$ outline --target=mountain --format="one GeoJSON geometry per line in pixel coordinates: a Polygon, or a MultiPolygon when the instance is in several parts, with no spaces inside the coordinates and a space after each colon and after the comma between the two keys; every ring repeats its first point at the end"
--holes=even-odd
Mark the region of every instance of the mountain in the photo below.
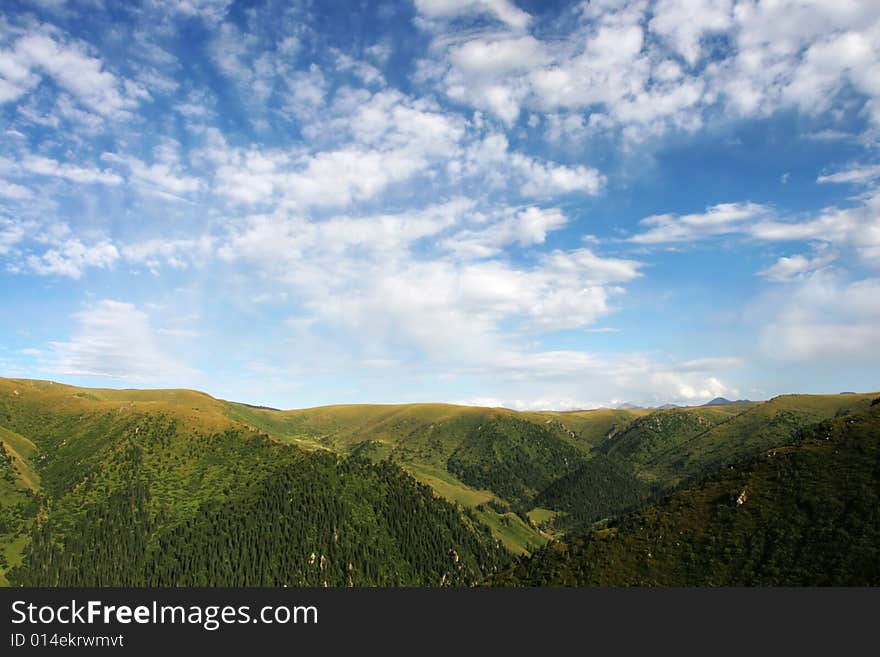
{"type": "Polygon", "coordinates": [[[642,409],[605,409],[586,411],[520,413],[502,408],[469,407],[439,404],[369,405],[332,406],[276,412],[258,410],[226,402],[227,416],[282,441],[310,450],[328,449],[341,454],[356,454],[372,460],[390,459],[441,495],[472,510],[510,551],[521,553],[542,545],[549,536],[532,522],[528,514],[538,493],[558,478],[581,467],[589,460],[595,447],[649,411],[642,409]]]}
{"type": "Polygon", "coordinates": [[[79,388],[45,381],[0,378],[0,584],[121,583],[201,585],[225,584],[394,585],[463,585],[483,581],[514,556],[538,552],[548,541],[582,533],[593,525],[644,507],[672,491],[771,448],[793,444],[808,425],[865,410],[872,395],[787,395],[764,402],[742,402],[710,407],[527,412],[441,404],[347,405],[288,410],[233,403],[192,390],[110,390],[79,388]]]}
{"type": "Polygon", "coordinates": [[[44,586],[392,585],[467,585],[483,579],[508,557],[483,524],[390,463],[372,463],[359,457],[343,458],[326,450],[309,452],[234,423],[222,414],[223,403],[193,391],[88,391],[50,383],[0,380],[0,420],[2,424],[0,544],[3,548],[5,579],[13,585],[44,586]]]}
{"type": "Polygon", "coordinates": [[[702,405],[705,406],[720,406],[734,404],[747,403],[750,401],[744,399],[733,401],[727,399],[722,397],[717,397],[712,400],[702,405]]]}
{"type": "Polygon", "coordinates": [[[658,410],[667,410],[669,409],[680,408],[680,406],[673,403],[667,403],[657,407],[658,410]]]}
{"type": "Polygon", "coordinates": [[[817,424],[802,432],[794,444],[772,449],[721,470],[646,507],[576,537],[554,543],[511,566],[492,581],[499,586],[625,586],[629,585],[702,586],[880,585],[880,433],[880,397],[868,408],[817,424]]]}

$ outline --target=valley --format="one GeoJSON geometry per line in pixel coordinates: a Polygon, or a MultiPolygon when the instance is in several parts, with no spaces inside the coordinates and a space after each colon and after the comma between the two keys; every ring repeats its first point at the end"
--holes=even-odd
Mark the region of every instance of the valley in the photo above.
{"type": "Polygon", "coordinates": [[[331,406],[283,411],[220,400],[196,391],[84,389],[46,381],[0,379],[0,549],[0,585],[251,585],[370,586],[565,583],[664,582],[640,570],[568,574],[557,582],[534,564],[555,562],[563,549],[565,565],[596,548],[594,536],[627,533],[614,524],[659,506],[772,450],[791,450],[824,423],[859,417],[877,434],[875,394],[786,395],[763,402],[742,401],[694,407],[605,409],[567,412],[517,412],[506,409],[432,404],[331,406]]]}

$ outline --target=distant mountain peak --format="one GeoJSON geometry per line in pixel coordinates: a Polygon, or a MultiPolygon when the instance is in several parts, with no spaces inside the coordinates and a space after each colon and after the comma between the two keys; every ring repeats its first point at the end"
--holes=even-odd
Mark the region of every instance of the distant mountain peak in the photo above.
{"type": "Polygon", "coordinates": [[[732,401],[722,397],[717,397],[712,400],[702,405],[705,406],[714,406],[727,405],[731,404],[748,402],[750,400],[743,399],[732,401]]]}
{"type": "Polygon", "coordinates": [[[666,410],[670,409],[681,408],[682,407],[678,405],[673,403],[667,403],[657,407],[660,410],[666,410]]]}

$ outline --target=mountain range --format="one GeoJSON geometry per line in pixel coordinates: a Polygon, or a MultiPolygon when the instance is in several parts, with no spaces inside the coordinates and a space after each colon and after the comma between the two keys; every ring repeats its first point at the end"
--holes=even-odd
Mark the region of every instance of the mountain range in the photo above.
{"type": "Polygon", "coordinates": [[[287,411],[220,400],[192,390],[114,390],[81,388],[45,381],[0,378],[0,584],[32,586],[199,586],[280,585],[336,586],[732,583],[876,583],[876,570],[854,568],[855,556],[837,557],[838,570],[822,571],[833,552],[878,557],[876,512],[854,512],[876,497],[878,473],[875,448],[880,427],[876,394],[780,396],[765,402],[738,401],[683,408],[520,412],[505,409],[432,404],[329,406],[287,411]],[[779,566],[790,553],[772,546],[790,542],[770,520],[778,515],[799,528],[800,543],[827,555],[798,574],[789,568],[738,570],[723,555],[760,550],[743,537],[751,530],[779,566]],[[670,527],[692,551],[672,550],[670,527]],[[715,508],[748,510],[730,519],[715,508]],[[728,499],[735,492],[748,498],[744,506],[728,499]],[[666,556],[643,563],[645,551],[666,556]],[[820,524],[827,497],[829,526],[820,524]],[[763,464],[785,464],[770,472],[763,464]],[[737,518],[753,518],[740,528],[737,518]]]}

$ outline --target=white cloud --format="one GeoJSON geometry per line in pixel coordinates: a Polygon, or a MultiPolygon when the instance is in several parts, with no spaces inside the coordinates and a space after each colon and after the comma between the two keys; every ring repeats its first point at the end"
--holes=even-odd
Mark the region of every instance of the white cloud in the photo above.
{"type": "Polygon", "coordinates": [[[313,119],[318,117],[318,110],[324,106],[328,83],[321,69],[313,63],[307,71],[300,71],[292,72],[287,78],[286,108],[297,117],[313,119]]]}
{"type": "MultiPolygon", "coordinates": [[[[488,258],[494,246],[513,240],[528,246],[542,238],[542,233],[562,223],[564,216],[551,210],[525,209],[490,221],[485,236],[476,229],[462,233],[460,226],[486,219],[470,202],[456,202],[418,212],[357,218],[339,217],[314,222],[297,216],[259,215],[250,218],[231,233],[219,254],[229,262],[243,261],[255,269],[259,277],[290,293],[300,335],[296,345],[312,344],[317,335],[333,334],[356,351],[359,359],[388,359],[388,353],[410,353],[414,361],[481,364],[507,348],[512,333],[543,333],[588,325],[614,310],[611,300],[623,292],[619,285],[639,276],[640,262],[602,257],[587,249],[556,251],[538,257],[534,266],[519,266],[496,259],[462,261],[431,253],[428,242],[435,240],[444,249],[466,239],[485,249],[477,255],[488,258]]],[[[310,360],[315,354],[299,353],[310,360]]]]}
{"type": "Polygon", "coordinates": [[[833,207],[824,209],[814,218],[798,222],[761,221],[749,228],[748,233],[752,238],[764,241],[780,241],[809,240],[826,243],[836,248],[845,248],[853,250],[864,264],[874,267],[880,267],[880,192],[874,192],[863,198],[861,204],[848,208],[833,207]]]}
{"type": "Polygon", "coordinates": [[[103,161],[123,166],[129,170],[129,182],[145,192],[172,199],[198,191],[201,186],[201,180],[186,173],[179,156],[180,144],[174,140],[167,139],[154,149],[154,164],[148,164],[136,157],[129,155],[121,155],[114,153],[103,153],[101,157],[103,161]]]}
{"type": "Polygon", "coordinates": [[[8,199],[19,200],[25,200],[33,197],[33,192],[28,188],[21,185],[0,180],[0,196],[8,199]]]}
{"type": "Polygon", "coordinates": [[[33,230],[34,226],[33,222],[25,222],[4,217],[0,217],[0,255],[6,255],[18,244],[26,238],[29,232],[33,230]]]}
{"type": "Polygon", "coordinates": [[[100,300],[72,316],[78,327],[68,342],[51,342],[48,364],[50,370],[66,375],[103,377],[125,381],[142,382],[173,381],[178,386],[193,376],[193,371],[165,349],[151,325],[150,316],[133,304],[111,300],[100,300]]]}
{"type": "Polygon", "coordinates": [[[173,11],[188,16],[197,16],[209,22],[217,22],[223,19],[227,13],[229,8],[233,4],[233,0],[150,0],[150,3],[164,11],[173,11]]]}
{"type": "Polygon", "coordinates": [[[788,282],[799,280],[812,273],[826,267],[837,259],[838,254],[833,252],[819,254],[811,258],[800,254],[788,257],[780,257],[775,264],[758,273],[763,277],[776,282],[788,282]]]}
{"type": "Polygon", "coordinates": [[[760,342],[764,355],[775,360],[802,363],[835,364],[835,368],[856,363],[862,366],[880,363],[880,355],[876,348],[877,326],[880,326],[880,280],[871,278],[849,282],[830,272],[816,272],[795,285],[787,287],[783,298],[774,297],[766,303],[766,313],[770,318],[761,331],[760,342]]]}
{"type": "Polygon", "coordinates": [[[374,198],[392,184],[412,178],[428,164],[421,154],[401,149],[385,152],[355,147],[346,147],[337,150],[319,153],[303,160],[303,166],[298,170],[283,174],[279,182],[291,199],[303,205],[328,205],[332,206],[347,205],[355,201],[364,201],[374,198]]]}
{"type": "Polygon", "coordinates": [[[460,172],[465,175],[484,179],[491,187],[504,188],[527,197],[546,198],[568,193],[599,194],[606,182],[605,176],[596,169],[582,165],[570,166],[540,160],[518,152],[510,151],[507,138],[501,133],[490,133],[481,139],[472,141],[465,151],[460,172]]]}
{"type": "Polygon", "coordinates": [[[817,183],[849,183],[862,185],[869,184],[880,177],[880,165],[867,165],[841,171],[833,174],[823,175],[817,178],[817,183]]]}
{"type": "Polygon", "coordinates": [[[28,267],[35,273],[45,275],[53,275],[64,276],[75,279],[79,279],[87,268],[106,268],[112,266],[119,258],[119,252],[115,245],[108,241],[102,241],[92,244],[85,244],[77,238],[70,238],[39,255],[32,255],[27,258],[28,267]]]}
{"type": "Polygon", "coordinates": [[[26,155],[20,163],[21,170],[35,174],[65,179],[75,183],[117,185],[123,182],[122,178],[111,171],[59,162],[50,158],[33,155],[26,155]]]}
{"type": "Polygon", "coordinates": [[[216,240],[209,234],[188,238],[132,238],[128,242],[111,239],[97,231],[89,231],[89,238],[76,234],[69,224],[16,218],[10,219],[0,217],[0,255],[6,256],[7,268],[12,272],[64,277],[79,280],[91,269],[110,269],[122,263],[127,263],[136,267],[145,267],[156,275],[163,266],[184,270],[192,265],[206,265],[216,253],[216,240]]]}
{"type": "Polygon", "coordinates": [[[296,149],[281,150],[229,147],[222,138],[208,134],[214,143],[203,153],[216,164],[215,190],[238,202],[252,204],[273,202],[298,208],[344,206],[360,201],[369,201],[381,195],[391,186],[414,178],[442,165],[457,152],[464,133],[463,120],[445,113],[428,101],[411,99],[396,91],[371,93],[361,92],[338,93],[333,106],[325,115],[304,127],[304,132],[319,143],[328,135],[333,135],[333,143],[312,152],[296,149]]]}
{"type": "Polygon", "coordinates": [[[369,63],[355,58],[345,53],[339,52],[336,57],[335,63],[337,71],[341,71],[350,72],[354,75],[364,84],[369,86],[372,85],[384,86],[385,82],[384,77],[379,69],[369,63]]]}
{"type": "Polygon", "coordinates": [[[504,23],[512,28],[521,29],[527,27],[531,20],[529,14],[520,9],[511,0],[415,0],[416,9],[423,16],[429,19],[449,20],[464,16],[489,15],[504,23]]]}
{"type": "Polygon", "coordinates": [[[659,0],[653,9],[653,16],[649,25],[651,30],[666,39],[672,46],[692,67],[702,56],[701,38],[708,33],[725,31],[731,27],[733,20],[733,4],[731,0],[659,0]]]}
{"type": "Polygon", "coordinates": [[[56,110],[59,117],[68,121],[77,126],[78,129],[86,134],[93,136],[98,134],[103,130],[105,123],[104,119],[96,113],[82,110],[76,107],[70,97],[63,93],[58,99],[56,105],[56,110]]]}
{"type": "MultiPolygon", "coordinates": [[[[856,91],[864,114],[877,125],[880,120],[880,14],[877,3],[842,2],[838,3],[801,2],[797,0],[738,2],[731,0],[631,0],[627,2],[589,2],[579,6],[580,18],[563,38],[513,32],[481,31],[460,33],[431,24],[425,26],[433,36],[431,58],[419,63],[418,79],[432,82],[452,100],[489,112],[510,127],[524,108],[533,112],[582,114],[582,125],[597,125],[598,129],[618,128],[629,144],[673,130],[694,131],[710,117],[740,116],[755,117],[793,108],[809,115],[837,112],[836,101],[843,92],[856,91]]],[[[581,139],[592,132],[580,131],[581,139]]]]}
{"type": "Polygon", "coordinates": [[[567,217],[557,208],[543,209],[532,206],[518,211],[514,215],[504,211],[501,219],[483,227],[465,229],[452,235],[441,243],[443,247],[462,255],[481,258],[496,255],[513,243],[523,247],[544,243],[548,232],[559,229],[567,223],[567,217]]]}
{"type": "Polygon", "coordinates": [[[789,106],[810,115],[830,110],[836,94],[849,85],[867,97],[865,107],[875,120],[880,119],[876,104],[880,88],[874,82],[878,64],[877,37],[880,26],[880,11],[875,3],[807,3],[786,0],[779,2],[739,3],[734,12],[736,53],[719,64],[710,66],[710,74],[733,113],[749,116],[762,116],[789,106]]]}
{"type": "Polygon", "coordinates": [[[692,241],[712,236],[742,232],[752,223],[770,214],[771,210],[766,206],[749,202],[742,203],[725,203],[709,207],[705,213],[682,215],[665,214],[648,217],[640,221],[640,225],[647,227],[647,230],[632,237],[630,241],[641,244],[651,244],[692,241]]]}
{"type": "Polygon", "coordinates": [[[418,240],[436,235],[459,222],[463,213],[472,206],[472,202],[459,198],[446,204],[398,215],[373,215],[365,217],[338,216],[322,221],[312,221],[296,215],[290,216],[283,213],[250,216],[230,230],[227,241],[220,248],[220,256],[227,260],[248,259],[275,275],[290,271],[292,280],[302,280],[304,286],[313,283],[314,278],[333,277],[333,270],[322,271],[337,262],[340,268],[346,263],[343,257],[385,257],[408,250],[418,240]],[[312,267],[314,272],[305,274],[312,267]]]}
{"type": "Polygon", "coordinates": [[[65,43],[50,30],[30,32],[22,36],[8,49],[0,51],[0,103],[15,100],[37,87],[43,76],[48,76],[85,106],[99,115],[115,118],[127,118],[140,101],[150,96],[145,89],[106,70],[102,60],[89,54],[85,46],[75,43],[65,43]]]}
{"type": "Polygon", "coordinates": [[[522,188],[522,193],[528,196],[547,197],[573,192],[580,192],[594,195],[599,193],[605,183],[605,177],[595,169],[580,165],[574,167],[552,163],[544,163],[530,157],[520,154],[511,154],[511,165],[520,171],[526,181],[522,188]]]}
{"type": "Polygon", "coordinates": [[[501,74],[531,69],[548,60],[548,55],[544,52],[542,43],[530,35],[492,40],[477,38],[452,47],[449,51],[449,58],[452,65],[463,72],[477,76],[491,77],[501,74]]]}
{"type": "Polygon", "coordinates": [[[214,254],[215,242],[212,237],[205,235],[197,238],[187,239],[171,239],[155,238],[123,245],[121,249],[121,257],[128,263],[145,265],[152,273],[157,273],[162,266],[166,264],[175,269],[185,269],[193,263],[204,263],[214,254]]]}
{"type": "MultiPolygon", "coordinates": [[[[838,249],[852,249],[864,263],[873,267],[880,267],[880,192],[873,191],[860,199],[861,204],[848,208],[829,207],[822,210],[815,216],[798,221],[781,221],[774,218],[772,209],[767,206],[747,202],[722,204],[710,207],[705,213],[686,215],[660,215],[646,218],[639,223],[648,229],[631,237],[630,242],[647,245],[697,241],[723,235],[741,235],[753,240],[768,242],[799,241],[812,241],[825,244],[838,249]]],[[[809,263],[796,258],[782,261],[765,272],[771,277],[793,272],[799,266],[806,267],[809,263]]],[[[820,260],[811,263],[814,268],[824,266],[820,260]]]]}
{"type": "Polygon", "coordinates": [[[625,402],[654,406],[665,403],[698,404],[719,396],[738,398],[739,389],[719,378],[740,366],[738,359],[724,358],[709,358],[681,363],[656,361],[639,354],[594,355],[580,351],[512,351],[498,357],[493,364],[486,364],[482,371],[475,373],[489,395],[451,402],[488,406],[499,406],[521,410],[569,410],[619,406],[625,402]],[[540,381],[542,396],[533,397],[535,381],[540,381]],[[505,381],[503,386],[498,385],[497,380],[505,381]]]}

